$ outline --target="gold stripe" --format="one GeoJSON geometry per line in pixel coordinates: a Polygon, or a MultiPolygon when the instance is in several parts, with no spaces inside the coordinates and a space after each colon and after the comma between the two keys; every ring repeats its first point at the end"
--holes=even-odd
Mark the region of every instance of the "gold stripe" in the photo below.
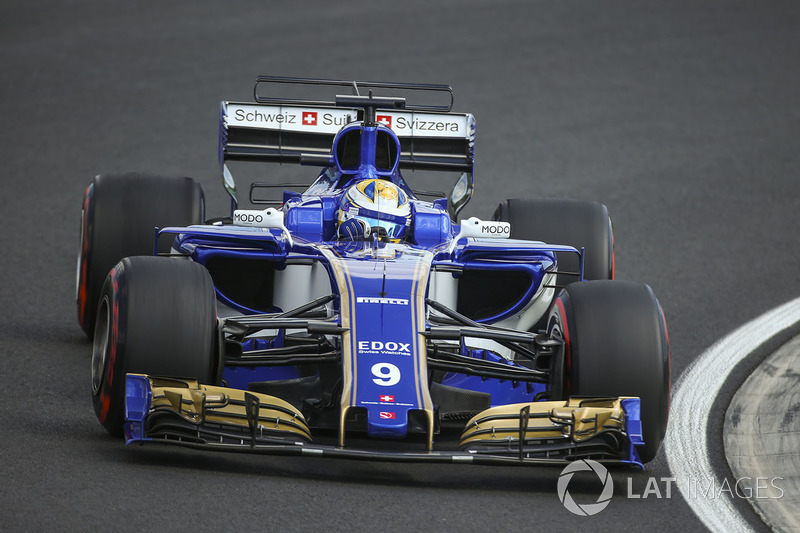
{"type": "Polygon", "coordinates": [[[411,293],[413,297],[413,304],[411,308],[412,318],[411,316],[412,334],[412,352],[414,356],[415,390],[416,394],[416,402],[418,406],[424,406],[420,391],[421,388],[419,380],[420,364],[418,341],[420,307],[416,288],[419,284],[419,271],[422,264],[422,260],[418,260],[415,265],[411,293]]]}
{"type": "Polygon", "coordinates": [[[352,358],[354,353],[353,340],[355,336],[355,324],[350,321],[353,294],[352,283],[344,261],[336,256],[331,247],[320,247],[323,254],[328,260],[334,273],[340,294],[340,313],[341,327],[347,330],[342,335],[343,386],[340,403],[339,447],[344,447],[345,431],[345,423],[347,412],[352,405],[349,400],[355,388],[356,369],[352,363],[352,358]]]}
{"type": "MultiPolygon", "coordinates": [[[[354,291],[352,282],[352,278],[349,272],[346,262],[342,259],[341,265],[346,285],[346,289],[348,312],[347,322],[350,329],[347,341],[350,349],[350,353],[354,358],[357,353],[355,349],[356,329],[356,324],[354,319],[351,323],[350,318],[354,311],[354,303],[353,299],[354,291]]],[[[352,380],[351,384],[352,390],[351,396],[355,399],[357,392],[357,373],[358,365],[354,363],[352,369],[352,380]]],[[[348,402],[347,406],[352,406],[348,402]]],[[[348,362],[352,359],[348,358],[348,362]]]]}
{"type": "Polygon", "coordinates": [[[427,346],[423,333],[425,329],[425,302],[424,298],[427,287],[427,280],[433,255],[425,251],[415,266],[414,279],[412,286],[412,292],[415,304],[412,308],[412,323],[415,330],[411,333],[415,356],[415,375],[417,394],[417,405],[421,405],[425,411],[428,422],[428,449],[433,450],[434,414],[432,400],[430,396],[429,389],[420,382],[423,375],[427,378],[427,346]]]}

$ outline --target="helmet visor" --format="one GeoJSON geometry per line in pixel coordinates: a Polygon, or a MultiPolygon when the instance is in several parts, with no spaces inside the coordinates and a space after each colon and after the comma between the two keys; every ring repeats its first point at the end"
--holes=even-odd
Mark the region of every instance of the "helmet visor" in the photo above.
{"type": "Polygon", "coordinates": [[[375,218],[360,216],[358,217],[365,221],[371,228],[380,227],[386,229],[387,233],[390,238],[402,238],[406,225],[402,224],[398,224],[387,220],[382,220],[375,218]]]}

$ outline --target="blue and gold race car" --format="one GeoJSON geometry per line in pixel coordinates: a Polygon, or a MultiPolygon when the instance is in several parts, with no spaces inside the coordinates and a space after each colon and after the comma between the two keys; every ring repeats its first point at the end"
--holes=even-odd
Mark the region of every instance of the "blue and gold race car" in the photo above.
{"type": "Polygon", "coordinates": [[[174,444],[209,449],[401,461],[528,465],[582,459],[642,465],[655,457],[666,430],[669,390],[669,346],[664,314],[649,285],[614,279],[613,233],[607,207],[597,202],[511,198],[500,204],[491,219],[456,219],[472,195],[476,120],[470,114],[452,113],[453,95],[449,86],[261,76],[256,80],[253,103],[221,102],[219,156],[223,182],[232,202],[229,216],[206,220],[203,190],[192,178],[134,174],[96,176],[84,193],[77,287],[78,323],[93,341],[92,392],[96,414],[107,431],[133,442],[174,444]],[[262,162],[315,166],[321,169],[299,184],[263,180],[273,167],[262,162]],[[258,169],[244,207],[230,169],[258,169]],[[414,188],[417,183],[434,183],[424,176],[454,176],[450,194],[414,188]],[[282,92],[325,93],[324,99],[281,95],[282,92]],[[413,170],[416,183],[408,183],[401,170],[413,170]]]}

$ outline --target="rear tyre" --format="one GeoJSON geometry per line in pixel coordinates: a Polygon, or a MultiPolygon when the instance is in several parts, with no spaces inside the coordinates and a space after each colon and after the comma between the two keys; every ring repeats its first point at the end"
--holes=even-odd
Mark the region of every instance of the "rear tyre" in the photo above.
{"type": "Polygon", "coordinates": [[[665,434],[668,416],[670,377],[668,333],[662,309],[651,288],[647,284],[625,281],[589,281],[570,285],[561,291],[554,301],[548,319],[548,331],[551,336],[564,341],[562,355],[553,359],[551,399],[565,399],[571,396],[638,396],[641,400],[641,413],[644,445],[636,448],[643,462],[649,462],[655,457],[665,434]]]}
{"type": "Polygon", "coordinates": [[[121,436],[124,419],[125,374],[132,373],[194,379],[206,384],[216,384],[218,371],[216,343],[216,303],[213,283],[206,269],[197,263],[181,258],[144,256],[125,258],[112,269],[104,283],[99,301],[92,355],[92,394],[96,416],[111,435],[121,436]]]}
{"type": "MultiPolygon", "coordinates": [[[[578,249],[585,248],[584,265],[584,276],[586,280],[605,280],[614,278],[613,230],[607,208],[602,203],[576,200],[552,199],[509,199],[502,202],[495,211],[493,219],[511,223],[511,238],[517,239],[541,241],[549,244],[573,246],[578,249]]],[[[558,267],[561,272],[579,272],[579,261],[577,255],[570,253],[558,253],[558,267]]],[[[575,276],[562,275],[557,276],[556,284],[562,287],[579,279],[575,276]]]]}
{"type": "MultiPolygon", "coordinates": [[[[82,207],[81,239],[77,271],[77,307],[79,324],[90,339],[93,335],[98,302],[104,281],[111,268],[124,257],[138,255],[153,255],[154,227],[183,226],[202,223],[204,215],[204,196],[200,184],[188,177],[169,177],[130,173],[123,175],[104,175],[95,177],[85,192],[82,207]]],[[[165,242],[160,252],[168,251],[170,244],[165,242]]]]}

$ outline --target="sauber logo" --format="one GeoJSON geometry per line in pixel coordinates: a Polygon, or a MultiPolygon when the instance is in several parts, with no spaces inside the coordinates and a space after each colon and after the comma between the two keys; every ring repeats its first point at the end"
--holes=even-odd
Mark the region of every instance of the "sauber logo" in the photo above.
{"type": "Polygon", "coordinates": [[[377,115],[376,119],[378,123],[380,123],[391,129],[392,127],[392,117],[387,115],[377,115]]]}
{"type": "Polygon", "coordinates": [[[383,419],[394,419],[396,418],[395,413],[396,412],[380,412],[380,418],[383,419]]]}
{"type": "Polygon", "coordinates": [[[357,303],[374,303],[396,305],[409,305],[409,299],[393,298],[368,297],[357,297],[357,303]]]}
{"type": "Polygon", "coordinates": [[[317,125],[317,112],[312,112],[308,111],[302,113],[302,123],[305,125],[313,126],[317,125]]]}

